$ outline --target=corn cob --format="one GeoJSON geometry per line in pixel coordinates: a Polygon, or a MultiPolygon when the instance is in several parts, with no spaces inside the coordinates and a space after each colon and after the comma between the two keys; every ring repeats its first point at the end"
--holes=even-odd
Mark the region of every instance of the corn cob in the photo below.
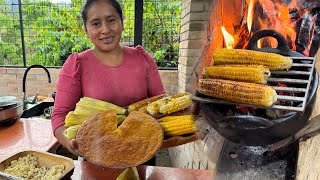
{"type": "Polygon", "coordinates": [[[140,108],[139,109],[138,111],[141,112],[148,114],[147,107],[149,105],[146,105],[140,108]]]}
{"type": "Polygon", "coordinates": [[[216,66],[211,66],[204,68],[202,73],[204,78],[209,79],[223,79],[239,81],[257,83],[261,84],[265,84],[267,83],[267,79],[270,75],[270,70],[266,67],[262,65],[214,65],[216,66]]]}
{"type": "Polygon", "coordinates": [[[134,110],[138,110],[144,106],[148,105],[148,104],[157,100],[165,97],[169,95],[166,94],[163,94],[155,96],[145,99],[144,99],[140,101],[134,103],[128,106],[128,111],[130,112],[134,110]]]}
{"type": "Polygon", "coordinates": [[[82,124],[82,122],[83,122],[92,115],[76,114],[73,112],[75,111],[71,111],[66,115],[65,122],[64,126],[66,127],[70,127],[70,126],[82,124]]]}
{"type": "Polygon", "coordinates": [[[254,64],[267,66],[270,70],[281,70],[290,69],[292,65],[292,59],[289,58],[278,54],[272,53],[262,52],[250,50],[240,49],[229,49],[221,48],[223,49],[218,49],[214,51],[213,56],[213,60],[215,65],[230,64],[254,64]]]}
{"type": "Polygon", "coordinates": [[[183,110],[188,107],[192,104],[192,98],[191,94],[185,94],[180,97],[174,98],[172,98],[167,102],[164,101],[160,102],[159,107],[159,112],[163,114],[169,114],[183,110]]]}
{"type": "Polygon", "coordinates": [[[273,88],[269,86],[256,84],[252,83],[240,82],[227,80],[215,79],[200,79],[198,85],[198,91],[203,94],[209,96],[213,97],[227,100],[239,103],[254,105],[259,106],[264,106],[268,107],[277,101],[277,96],[276,92],[273,88]]]}
{"type": "Polygon", "coordinates": [[[82,98],[81,98],[79,102],[78,101],[77,106],[81,106],[81,107],[93,109],[101,111],[112,109],[115,109],[117,112],[117,114],[125,115],[126,111],[127,110],[121,107],[108,102],[102,101],[97,99],[86,97],[82,98]]]}
{"type": "MultiPolygon", "coordinates": [[[[85,114],[76,109],[75,111],[70,111],[67,115],[65,119],[65,123],[64,125],[65,127],[69,127],[74,125],[78,125],[82,124],[85,120],[94,115],[96,113],[89,114],[85,114]],[[74,113],[77,111],[78,111],[78,114],[74,113]]],[[[125,118],[127,116],[123,115],[117,115],[117,122],[119,126],[125,118]]]]}
{"type": "Polygon", "coordinates": [[[178,93],[172,96],[165,97],[156,101],[152,102],[153,103],[148,104],[147,109],[148,113],[153,116],[161,114],[168,114],[182,110],[188,107],[192,104],[191,95],[187,93],[183,92],[185,93],[178,93]]]}
{"type": "Polygon", "coordinates": [[[90,108],[87,108],[77,105],[74,111],[74,114],[82,115],[86,115],[90,116],[96,113],[100,112],[102,111],[90,108]]]}
{"type": "Polygon", "coordinates": [[[190,120],[194,121],[196,120],[196,116],[192,115],[182,115],[180,116],[166,116],[162,118],[159,119],[158,122],[161,123],[173,121],[179,121],[190,120]]]}
{"type": "Polygon", "coordinates": [[[159,122],[159,123],[163,129],[166,136],[177,136],[182,135],[191,134],[197,131],[197,127],[195,123],[195,116],[189,115],[185,115],[183,116],[168,116],[160,119],[159,122]]]}
{"type": "Polygon", "coordinates": [[[65,136],[70,140],[75,139],[76,135],[77,132],[80,125],[74,125],[69,127],[63,132],[64,136],[65,136]]]}

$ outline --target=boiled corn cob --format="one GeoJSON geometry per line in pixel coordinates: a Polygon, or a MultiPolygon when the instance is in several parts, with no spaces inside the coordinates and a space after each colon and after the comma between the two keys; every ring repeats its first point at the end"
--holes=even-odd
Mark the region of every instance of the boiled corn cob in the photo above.
{"type": "Polygon", "coordinates": [[[257,83],[262,84],[266,84],[267,82],[267,78],[270,77],[270,70],[266,67],[262,65],[213,65],[215,66],[211,66],[204,68],[202,74],[204,78],[209,79],[223,79],[239,81],[257,83]]]}
{"type": "Polygon", "coordinates": [[[180,97],[170,99],[168,102],[163,102],[165,101],[160,102],[159,107],[159,112],[163,114],[169,114],[183,110],[190,106],[192,103],[192,98],[191,94],[186,94],[180,97]]]}
{"type": "Polygon", "coordinates": [[[126,112],[126,109],[125,109],[121,107],[108,102],[102,101],[97,99],[86,97],[84,97],[80,99],[80,101],[75,105],[80,106],[86,108],[94,109],[97,110],[102,111],[110,109],[115,109],[117,112],[117,114],[122,114],[123,116],[126,112]]]}
{"type": "Polygon", "coordinates": [[[148,105],[148,104],[157,100],[165,97],[169,95],[166,94],[163,94],[155,96],[145,99],[144,99],[140,101],[134,103],[128,106],[128,111],[130,112],[134,110],[138,110],[144,106],[148,105]]]}
{"type": "Polygon", "coordinates": [[[190,120],[194,121],[196,120],[196,116],[192,115],[182,115],[180,116],[166,116],[162,118],[159,119],[158,122],[161,123],[173,121],[179,121],[190,120]]]}
{"type": "Polygon", "coordinates": [[[169,116],[159,119],[159,123],[163,129],[166,136],[176,136],[190,134],[194,133],[197,131],[197,127],[195,121],[195,116],[189,115],[185,115],[181,116],[169,116]]]}
{"type": "Polygon", "coordinates": [[[198,85],[198,91],[203,94],[209,96],[213,97],[227,100],[239,103],[254,105],[259,106],[264,106],[268,107],[277,101],[277,96],[276,92],[273,88],[269,86],[256,84],[252,83],[240,82],[227,80],[215,79],[200,79],[198,85]]]}
{"type": "Polygon", "coordinates": [[[214,51],[213,56],[213,60],[215,65],[230,64],[254,64],[267,66],[270,70],[281,70],[290,69],[292,65],[292,59],[289,58],[278,54],[272,53],[262,52],[250,50],[240,49],[229,49],[221,48],[223,49],[218,49],[214,51]]]}

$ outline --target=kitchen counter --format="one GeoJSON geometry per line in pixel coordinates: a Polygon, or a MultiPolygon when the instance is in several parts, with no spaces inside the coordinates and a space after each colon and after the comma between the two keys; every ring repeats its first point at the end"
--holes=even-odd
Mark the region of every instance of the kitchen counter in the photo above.
{"type": "MultiPolygon", "coordinates": [[[[153,166],[141,166],[143,165],[137,167],[138,172],[141,180],[149,179],[154,180],[173,180],[177,179],[186,180],[213,180],[214,176],[213,171],[205,170],[188,169],[178,168],[163,167],[153,166]]],[[[117,177],[124,169],[114,169],[97,166],[86,161],[74,161],[75,167],[73,174],[71,177],[72,180],[89,179],[101,180],[108,179],[116,179],[117,177]]]]}
{"type": "Polygon", "coordinates": [[[44,151],[49,151],[57,146],[58,146],[58,142],[54,136],[51,129],[51,124],[50,120],[43,119],[39,118],[25,119],[27,118],[21,118],[10,126],[0,126],[0,162],[9,157],[21,151],[29,150],[44,151]]]}
{"type": "MultiPolygon", "coordinates": [[[[21,151],[29,150],[44,151],[49,151],[59,145],[51,130],[51,124],[50,120],[35,118],[29,119],[21,118],[10,126],[0,126],[0,162],[21,151]]],[[[180,179],[187,180],[209,180],[213,179],[213,171],[203,170],[188,169],[164,167],[150,166],[138,166],[138,171],[141,179],[164,180],[180,179]]],[[[114,169],[98,166],[85,161],[74,161],[75,167],[71,179],[77,180],[82,179],[115,179],[124,169],[114,169]]]]}

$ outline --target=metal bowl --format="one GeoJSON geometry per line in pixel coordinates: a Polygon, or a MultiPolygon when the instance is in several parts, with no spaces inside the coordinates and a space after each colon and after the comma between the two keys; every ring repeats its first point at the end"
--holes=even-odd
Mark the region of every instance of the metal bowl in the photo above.
{"type": "Polygon", "coordinates": [[[15,122],[23,113],[23,106],[22,102],[17,101],[16,104],[11,106],[11,107],[1,110],[0,111],[0,125],[5,125],[12,124],[12,122],[15,122]]]}

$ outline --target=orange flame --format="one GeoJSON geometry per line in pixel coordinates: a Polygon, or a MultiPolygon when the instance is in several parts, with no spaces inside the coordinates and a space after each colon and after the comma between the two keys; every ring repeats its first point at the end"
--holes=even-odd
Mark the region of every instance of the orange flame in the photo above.
{"type": "Polygon", "coordinates": [[[234,47],[235,41],[233,36],[229,33],[227,31],[224,26],[221,26],[221,30],[223,34],[224,39],[226,48],[231,49],[234,47]]]}
{"type": "Polygon", "coordinates": [[[248,12],[247,17],[247,26],[249,34],[251,32],[252,24],[253,24],[254,10],[255,4],[255,0],[249,0],[248,12]]]}

